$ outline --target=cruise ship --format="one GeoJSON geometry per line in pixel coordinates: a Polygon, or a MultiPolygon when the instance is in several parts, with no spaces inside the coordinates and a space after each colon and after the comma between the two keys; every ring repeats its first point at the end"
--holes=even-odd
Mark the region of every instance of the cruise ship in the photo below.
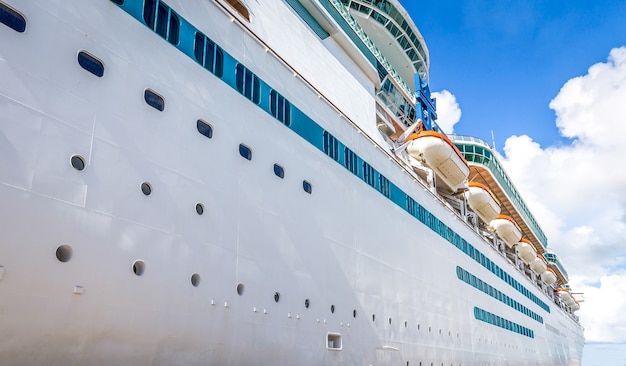
{"type": "Polygon", "coordinates": [[[398,0],[0,0],[0,297],[0,365],[384,365],[431,366],[506,365],[580,365],[585,335],[576,314],[581,298],[568,287],[568,273],[489,144],[474,137],[447,135],[437,126],[436,104],[429,87],[429,53],[424,37],[398,0]]]}

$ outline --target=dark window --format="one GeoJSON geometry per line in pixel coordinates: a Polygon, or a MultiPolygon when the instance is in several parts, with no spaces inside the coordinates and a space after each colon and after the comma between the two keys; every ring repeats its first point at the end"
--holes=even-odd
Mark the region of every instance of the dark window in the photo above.
{"type": "Polygon", "coordinates": [[[85,51],[80,51],[77,58],[80,66],[87,71],[98,77],[102,77],[104,73],[104,67],[103,63],[99,59],[85,51]]]}
{"type": "Polygon", "coordinates": [[[150,28],[173,45],[177,45],[179,41],[179,36],[180,22],[177,14],[167,5],[159,0],[145,0],[144,4],[143,13],[144,20],[150,28]]]}
{"type": "Polygon", "coordinates": [[[390,183],[388,179],[382,175],[380,175],[379,178],[379,190],[385,197],[389,198],[390,196],[390,183]]]}
{"type": "Polygon", "coordinates": [[[76,170],[80,171],[84,170],[85,167],[85,163],[84,158],[78,155],[73,155],[71,158],[71,164],[76,170]]]}
{"type": "Polygon", "coordinates": [[[303,182],[303,190],[308,193],[311,194],[312,192],[312,187],[311,183],[305,180],[303,182]]]}
{"type": "Polygon", "coordinates": [[[196,59],[201,65],[212,73],[221,78],[223,74],[223,60],[224,58],[222,49],[211,40],[203,34],[199,32],[196,32],[194,47],[194,55],[196,59]]]}
{"type": "Polygon", "coordinates": [[[376,183],[375,176],[375,171],[367,162],[363,162],[363,179],[366,183],[375,188],[376,183]]]}
{"type": "Polygon", "coordinates": [[[252,156],[252,152],[250,148],[245,145],[241,144],[239,146],[239,152],[241,156],[248,160],[251,160],[252,156]]]}
{"type": "Polygon", "coordinates": [[[198,118],[197,123],[197,129],[199,133],[207,137],[208,138],[212,138],[213,134],[213,130],[211,126],[206,122],[198,118]]]}
{"type": "Polygon", "coordinates": [[[0,2],[0,23],[4,24],[10,28],[20,33],[24,32],[26,27],[26,21],[24,17],[18,12],[4,3],[0,2]]]}
{"type": "Polygon", "coordinates": [[[204,212],[204,205],[201,203],[197,203],[195,207],[196,211],[198,215],[202,215],[204,212]]]}
{"type": "Polygon", "coordinates": [[[280,178],[284,178],[284,168],[281,166],[277,164],[274,164],[274,174],[280,178]]]}
{"type": "Polygon", "coordinates": [[[240,64],[237,64],[236,71],[236,86],[239,92],[254,103],[258,104],[260,100],[260,81],[258,77],[244,66],[240,64]]]}
{"type": "Polygon", "coordinates": [[[273,116],[281,122],[287,126],[290,126],[291,120],[291,106],[290,102],[281,95],[275,91],[271,89],[270,96],[270,109],[273,116]]]}
{"type": "Polygon", "coordinates": [[[356,154],[348,148],[344,148],[344,166],[355,175],[358,175],[358,158],[356,154]]]}
{"type": "Polygon", "coordinates": [[[408,196],[407,196],[406,200],[407,210],[412,216],[415,216],[417,211],[417,206],[416,202],[412,197],[408,196]]]}
{"type": "Polygon", "coordinates": [[[152,189],[151,185],[147,182],[143,182],[141,185],[141,190],[143,194],[147,196],[151,194],[152,189]]]}
{"type": "Polygon", "coordinates": [[[144,93],[144,98],[147,104],[160,111],[163,111],[165,107],[165,103],[164,98],[152,90],[150,89],[146,89],[144,93]]]}
{"type": "Polygon", "coordinates": [[[116,4],[120,6],[122,6],[124,4],[124,0],[109,0],[116,4]]]}
{"type": "Polygon", "coordinates": [[[338,142],[336,138],[326,131],[325,131],[323,135],[324,140],[323,143],[323,148],[325,153],[330,157],[336,161],[340,160],[339,159],[339,147],[338,142]]]}

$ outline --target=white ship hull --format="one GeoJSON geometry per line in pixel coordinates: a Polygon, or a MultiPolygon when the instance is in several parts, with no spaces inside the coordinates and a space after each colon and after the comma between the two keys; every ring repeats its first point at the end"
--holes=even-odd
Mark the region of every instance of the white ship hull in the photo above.
{"type": "Polygon", "coordinates": [[[0,365],[249,365],[579,365],[582,349],[582,328],[450,209],[396,163],[367,126],[375,117],[373,88],[355,65],[351,70],[339,62],[341,52],[332,37],[320,42],[285,4],[278,0],[249,1],[253,19],[247,31],[225,11],[224,4],[208,1],[168,1],[168,5],[329,132],[535,296],[550,307],[546,311],[394,202],[335,162],[293,128],[286,127],[109,0],[59,1],[3,0],[27,18],[27,29],[22,34],[0,24],[0,328],[5,336],[0,344],[0,365]],[[488,283],[543,319],[541,323],[458,278],[459,267],[488,283]],[[534,331],[531,337],[476,319],[476,307],[534,331]],[[82,49],[104,61],[104,76],[99,78],[82,69],[75,59],[82,49]],[[165,111],[158,111],[143,101],[146,87],[165,97],[165,111]],[[199,118],[213,126],[213,138],[202,136],[195,127],[199,118]],[[71,258],[64,263],[54,254],[61,245],[71,246],[71,258]],[[79,172],[69,163],[73,154],[83,156],[87,167],[79,172]],[[243,159],[238,150],[240,143],[252,148],[252,160],[243,159]],[[284,180],[272,173],[274,163],[284,167],[284,180]],[[148,181],[153,191],[148,197],[139,188],[148,181]],[[132,269],[142,262],[146,270],[139,276],[132,269]],[[303,180],[312,183],[311,195],[303,190],[303,180]],[[201,216],[194,209],[198,202],[205,208],[201,216]],[[346,117],[363,125],[347,123],[346,117]]]}

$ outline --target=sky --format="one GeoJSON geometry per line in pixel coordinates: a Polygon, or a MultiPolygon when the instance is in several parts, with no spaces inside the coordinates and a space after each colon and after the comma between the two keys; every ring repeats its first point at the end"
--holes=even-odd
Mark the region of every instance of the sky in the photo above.
{"type": "Polygon", "coordinates": [[[548,246],[558,253],[569,273],[570,284],[574,292],[584,292],[585,299],[578,314],[585,329],[586,345],[582,365],[626,366],[626,24],[626,1],[601,0],[597,1],[561,0],[529,1],[431,1],[401,0],[426,40],[430,55],[430,86],[437,101],[440,127],[446,132],[479,137],[496,146],[502,163],[548,237],[548,246]]]}

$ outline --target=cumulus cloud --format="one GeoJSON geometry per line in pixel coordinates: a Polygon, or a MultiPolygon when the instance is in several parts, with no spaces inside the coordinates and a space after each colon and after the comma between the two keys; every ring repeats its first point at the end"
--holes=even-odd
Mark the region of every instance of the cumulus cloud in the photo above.
{"type": "Polygon", "coordinates": [[[437,124],[445,134],[450,134],[454,132],[454,125],[461,119],[461,110],[455,96],[447,90],[443,90],[440,92],[432,92],[431,96],[437,100],[437,116],[438,114],[437,124]]]}
{"type": "Polygon", "coordinates": [[[626,47],[612,49],[607,61],[591,66],[586,74],[569,80],[550,104],[556,115],[556,124],[562,135],[571,139],[572,144],[543,148],[528,136],[512,136],[505,142],[503,164],[549,238],[549,247],[557,251],[568,269],[573,290],[585,290],[587,299],[579,313],[586,330],[587,342],[626,342],[626,275],[626,165],[624,160],[626,150],[626,47]]]}

